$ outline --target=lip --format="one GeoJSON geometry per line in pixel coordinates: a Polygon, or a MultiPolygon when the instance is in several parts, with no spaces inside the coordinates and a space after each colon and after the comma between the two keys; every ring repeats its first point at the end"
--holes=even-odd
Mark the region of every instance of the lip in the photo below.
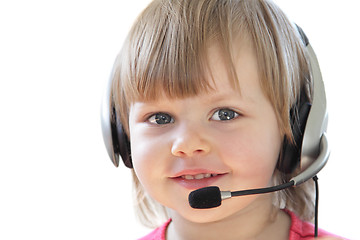
{"type": "Polygon", "coordinates": [[[206,174],[214,174],[221,175],[225,174],[225,172],[215,171],[217,170],[212,170],[200,168],[198,169],[188,169],[180,171],[176,173],[171,177],[169,178],[175,178],[180,177],[184,175],[189,175],[206,174]]]}
{"type": "Polygon", "coordinates": [[[172,178],[171,176],[170,179],[186,189],[193,190],[206,187],[213,185],[217,181],[226,175],[226,173],[201,169],[196,169],[192,170],[185,170],[175,174],[172,178]],[[186,179],[181,176],[188,175],[196,175],[198,174],[213,174],[217,176],[212,176],[208,178],[196,179],[186,179]]]}

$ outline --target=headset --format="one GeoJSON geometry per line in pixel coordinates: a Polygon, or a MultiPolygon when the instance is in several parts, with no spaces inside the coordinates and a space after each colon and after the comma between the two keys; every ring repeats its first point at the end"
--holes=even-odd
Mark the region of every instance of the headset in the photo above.
{"type": "MultiPolygon", "coordinates": [[[[300,164],[301,172],[297,176],[292,179],[296,185],[303,183],[316,175],[325,165],[329,157],[330,151],[326,134],[328,119],[325,90],[319,65],[316,55],[311,46],[307,37],[301,28],[296,25],[303,42],[306,47],[310,61],[311,69],[313,80],[313,100],[311,105],[307,100],[305,94],[301,94],[300,99],[297,104],[297,108],[296,115],[294,108],[290,110],[291,123],[294,139],[294,143],[290,143],[284,138],[282,154],[278,161],[277,168],[282,172],[287,174],[293,172],[300,164]]],[[[120,122],[120,118],[116,113],[112,93],[112,75],[102,101],[101,112],[101,122],[103,138],[109,157],[115,166],[119,167],[119,155],[126,167],[131,168],[133,167],[131,156],[130,145],[129,139],[124,130],[120,122]]]]}
{"type": "MultiPolygon", "coordinates": [[[[310,104],[305,93],[301,92],[299,99],[290,112],[290,120],[294,143],[289,143],[284,136],[282,148],[277,165],[277,169],[285,174],[293,173],[300,165],[300,173],[285,183],[271,187],[238,191],[222,191],[216,186],[211,186],[199,189],[190,193],[188,201],[191,207],[197,209],[206,209],[220,206],[222,201],[229,198],[239,196],[268,193],[299,185],[312,178],[315,183],[316,194],[315,201],[315,219],[314,236],[318,237],[318,184],[316,175],[326,164],[330,155],[330,150],[326,134],[328,119],[325,90],[319,64],[315,53],[307,37],[301,28],[296,25],[297,29],[306,48],[310,62],[310,69],[313,80],[313,96],[312,103],[310,104]]],[[[113,76],[111,76],[103,99],[101,111],[101,123],[104,142],[109,156],[115,166],[119,166],[119,155],[126,167],[133,168],[130,147],[130,141],[123,128],[119,117],[116,113],[112,93],[112,82],[113,76]]]]}

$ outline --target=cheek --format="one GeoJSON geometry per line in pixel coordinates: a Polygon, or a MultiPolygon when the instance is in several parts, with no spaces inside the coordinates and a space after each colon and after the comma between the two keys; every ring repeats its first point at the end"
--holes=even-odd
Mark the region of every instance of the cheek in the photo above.
{"type": "Polygon", "coordinates": [[[151,175],[155,174],[156,168],[154,167],[158,165],[156,161],[161,154],[160,148],[156,148],[153,141],[149,141],[143,138],[140,139],[136,134],[131,134],[131,155],[133,163],[134,169],[141,183],[143,184],[151,180],[151,175]]]}
{"type": "Polygon", "coordinates": [[[163,138],[149,137],[145,135],[141,132],[134,131],[130,131],[131,137],[131,155],[135,172],[140,182],[144,187],[149,194],[153,197],[162,193],[163,191],[161,181],[163,178],[166,167],[168,156],[167,150],[166,143],[163,138]]]}
{"type": "Polygon", "coordinates": [[[276,165],[281,145],[281,137],[277,128],[272,128],[258,127],[259,125],[256,127],[249,127],[238,132],[229,134],[226,138],[219,141],[220,145],[220,152],[225,163],[227,165],[231,168],[235,177],[243,178],[242,181],[249,179],[256,179],[254,178],[262,179],[267,178],[268,182],[272,175],[276,165]]]}

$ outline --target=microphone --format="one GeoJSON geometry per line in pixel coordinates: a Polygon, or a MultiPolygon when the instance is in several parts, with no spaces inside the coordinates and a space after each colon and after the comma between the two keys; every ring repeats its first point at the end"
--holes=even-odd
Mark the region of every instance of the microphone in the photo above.
{"type": "Polygon", "coordinates": [[[286,188],[291,187],[295,185],[295,181],[292,180],[287,183],[271,187],[238,191],[230,192],[232,191],[220,191],[219,187],[215,186],[211,186],[203,188],[201,188],[191,192],[189,195],[188,200],[191,207],[197,209],[207,209],[216,207],[220,206],[223,200],[228,199],[232,197],[259,194],[268,193],[285,189],[286,188]]]}
{"type": "Polygon", "coordinates": [[[329,158],[330,152],[326,135],[324,132],[320,140],[320,147],[319,145],[320,152],[318,156],[312,164],[307,168],[296,176],[291,178],[289,182],[271,187],[238,191],[230,192],[232,191],[220,191],[219,187],[213,186],[202,188],[191,192],[188,197],[188,200],[191,207],[197,209],[205,209],[217,207],[221,205],[222,200],[237,196],[241,196],[259,194],[268,193],[277,191],[285,189],[293,186],[297,186],[301,184],[314,177],[324,166],[329,158]]]}

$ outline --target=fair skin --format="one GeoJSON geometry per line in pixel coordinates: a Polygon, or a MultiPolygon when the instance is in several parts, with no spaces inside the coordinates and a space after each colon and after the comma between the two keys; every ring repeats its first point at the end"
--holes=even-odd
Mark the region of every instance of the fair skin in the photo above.
{"type": "Polygon", "coordinates": [[[218,47],[214,45],[208,50],[210,74],[214,80],[213,87],[215,91],[205,92],[193,97],[169,99],[163,93],[156,101],[136,101],[130,106],[129,117],[129,128],[134,169],[142,185],[153,198],[169,209],[172,221],[167,230],[167,240],[198,239],[260,239],[275,240],[288,239],[288,233],[291,221],[287,214],[273,207],[271,194],[247,196],[229,199],[223,202],[220,207],[203,210],[196,210],[190,207],[187,199],[190,192],[196,189],[210,185],[219,186],[221,190],[237,190],[258,188],[270,186],[277,161],[283,137],[280,131],[273,108],[261,89],[257,61],[253,48],[247,40],[240,46],[234,47],[234,62],[241,90],[240,94],[230,83],[227,70],[218,47]]]}

